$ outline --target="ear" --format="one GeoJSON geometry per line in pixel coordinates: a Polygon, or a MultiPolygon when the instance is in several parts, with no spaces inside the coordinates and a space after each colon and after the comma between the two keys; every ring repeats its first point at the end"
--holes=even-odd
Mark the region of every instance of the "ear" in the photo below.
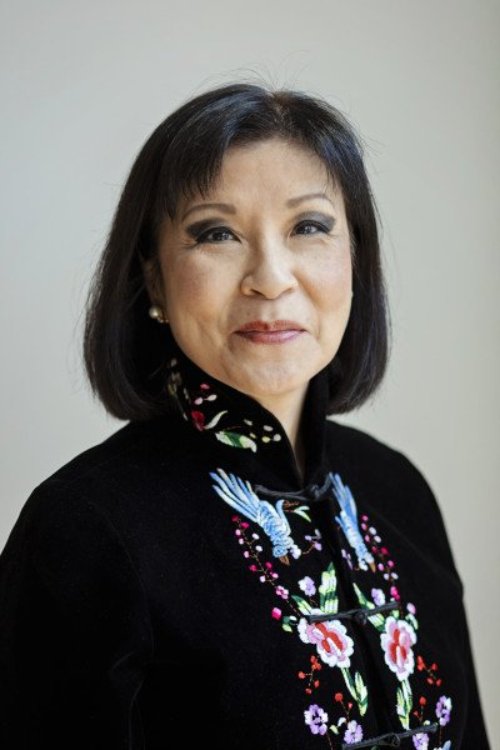
{"type": "Polygon", "coordinates": [[[158,262],[156,258],[146,259],[140,254],[139,256],[143,272],[145,287],[146,287],[151,304],[163,306],[163,294],[161,286],[161,277],[160,270],[158,266],[158,262]]]}

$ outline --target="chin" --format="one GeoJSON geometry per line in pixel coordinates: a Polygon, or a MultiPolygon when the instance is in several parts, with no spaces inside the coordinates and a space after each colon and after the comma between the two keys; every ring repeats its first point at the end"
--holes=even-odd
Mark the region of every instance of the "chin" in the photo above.
{"type": "Polygon", "coordinates": [[[277,395],[306,386],[311,378],[319,368],[312,368],[309,362],[307,367],[298,365],[296,360],[289,363],[274,360],[266,363],[261,363],[246,367],[244,376],[239,368],[237,381],[242,385],[235,386],[241,390],[248,390],[261,395],[277,395]]]}

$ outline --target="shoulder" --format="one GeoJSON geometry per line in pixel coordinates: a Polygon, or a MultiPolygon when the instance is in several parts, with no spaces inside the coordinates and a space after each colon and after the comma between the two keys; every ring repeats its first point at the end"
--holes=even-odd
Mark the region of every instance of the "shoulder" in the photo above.
{"type": "Polygon", "coordinates": [[[384,476],[388,482],[402,481],[412,483],[417,487],[431,489],[424,473],[406,449],[399,447],[368,432],[348,424],[339,422],[330,418],[327,422],[327,431],[329,452],[332,458],[367,477],[384,476]]]}
{"type": "Polygon", "coordinates": [[[66,486],[82,484],[86,485],[96,477],[100,482],[108,478],[112,482],[127,481],[128,475],[137,471],[144,472],[158,464],[164,466],[175,462],[175,455],[179,452],[180,442],[178,434],[178,423],[172,425],[166,416],[145,421],[130,421],[110,434],[107,438],[90,446],[75,456],[42,481],[41,488],[61,484],[66,486]]]}
{"type": "Polygon", "coordinates": [[[143,422],[128,422],[101,441],[80,452],[34,487],[21,509],[16,528],[27,522],[38,524],[45,522],[58,523],[57,515],[62,514],[67,518],[99,509],[110,518],[116,518],[129,505],[137,504],[139,498],[144,496],[155,483],[159,475],[165,476],[175,471],[180,442],[176,441],[164,417],[143,422]]]}
{"type": "Polygon", "coordinates": [[[402,450],[370,433],[328,418],[329,461],[349,478],[349,485],[355,496],[369,494],[378,513],[388,518],[395,528],[404,529],[413,535],[419,548],[427,548],[430,554],[437,557],[463,589],[463,583],[457,569],[454,552],[451,544],[445,519],[434,489],[426,474],[406,449],[402,450]]]}

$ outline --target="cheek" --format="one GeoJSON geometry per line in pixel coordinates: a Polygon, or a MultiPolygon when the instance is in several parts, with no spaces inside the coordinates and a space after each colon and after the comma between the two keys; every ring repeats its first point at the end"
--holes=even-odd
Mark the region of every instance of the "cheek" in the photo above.
{"type": "Polygon", "coordinates": [[[352,267],[350,255],[347,251],[330,256],[318,258],[313,267],[309,269],[308,277],[310,286],[318,303],[325,309],[337,308],[343,305],[345,301],[351,299],[352,277],[352,267]]]}
{"type": "Polygon", "coordinates": [[[185,310],[196,310],[213,308],[215,299],[219,299],[223,288],[223,275],[217,272],[212,264],[200,262],[200,259],[184,258],[171,265],[164,272],[165,288],[166,296],[171,306],[181,307],[185,310]],[[217,289],[217,296],[213,293],[217,289]]]}

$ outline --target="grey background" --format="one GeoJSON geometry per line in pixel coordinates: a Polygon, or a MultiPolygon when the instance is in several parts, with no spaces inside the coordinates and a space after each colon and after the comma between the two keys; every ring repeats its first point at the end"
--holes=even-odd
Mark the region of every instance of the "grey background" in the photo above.
{"type": "Polygon", "coordinates": [[[499,476],[497,468],[499,437],[499,189],[499,3],[366,0],[355,2],[235,2],[101,1],[19,1],[1,4],[2,198],[1,247],[2,363],[2,456],[0,521],[1,547],[33,487],[79,452],[101,440],[124,424],[110,417],[90,398],[80,359],[82,312],[89,278],[104,243],[111,216],[132,160],[153,128],[186,99],[216,85],[235,80],[264,80],[272,85],[301,88],[324,97],[343,110],[362,134],[370,177],[383,222],[382,244],[394,326],[394,350],[384,385],[373,402],[339,420],[360,427],[407,454],[425,474],[439,501],[466,592],[466,602],[483,705],[492,744],[500,740],[497,692],[499,669],[499,476]]]}

